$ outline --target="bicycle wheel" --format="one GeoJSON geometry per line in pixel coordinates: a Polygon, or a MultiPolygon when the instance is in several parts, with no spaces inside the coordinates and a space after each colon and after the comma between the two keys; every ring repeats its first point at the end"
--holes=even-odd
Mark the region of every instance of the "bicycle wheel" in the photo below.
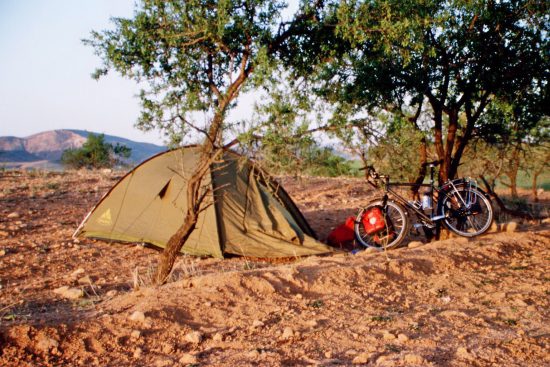
{"type": "Polygon", "coordinates": [[[446,216],[444,222],[447,228],[460,236],[469,237],[477,236],[484,233],[489,229],[493,219],[493,210],[490,202],[484,194],[475,188],[459,187],[456,192],[450,192],[443,198],[442,205],[442,213],[446,216]]]}
{"type": "Polygon", "coordinates": [[[407,233],[407,229],[409,224],[405,209],[400,205],[392,201],[387,201],[385,208],[382,200],[377,200],[369,204],[364,208],[360,210],[356,217],[354,226],[355,236],[358,242],[363,246],[375,248],[379,250],[397,247],[404,239],[407,233]],[[363,218],[373,207],[378,207],[382,212],[384,217],[385,227],[375,233],[368,234],[365,229],[363,218]]]}

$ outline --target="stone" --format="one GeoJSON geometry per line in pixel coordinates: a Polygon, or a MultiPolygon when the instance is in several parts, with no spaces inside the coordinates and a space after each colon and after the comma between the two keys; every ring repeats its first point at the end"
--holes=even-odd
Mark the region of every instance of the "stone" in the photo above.
{"type": "Polygon", "coordinates": [[[199,344],[202,340],[203,337],[201,333],[197,331],[193,331],[185,335],[185,340],[193,344],[199,344]]]}
{"type": "Polygon", "coordinates": [[[84,273],[86,271],[82,268],[79,268],[77,269],[71,273],[71,277],[75,278],[79,275],[84,273]]]}
{"type": "Polygon", "coordinates": [[[405,363],[415,365],[424,365],[425,363],[425,361],[423,357],[417,354],[408,354],[404,356],[404,359],[405,363]]]}
{"type": "Polygon", "coordinates": [[[393,334],[389,332],[385,331],[383,335],[383,339],[386,340],[395,340],[396,338],[397,337],[393,334]]]}
{"type": "Polygon", "coordinates": [[[369,360],[373,353],[367,352],[363,352],[355,357],[352,361],[352,364],[367,364],[369,360]]]}
{"type": "Polygon", "coordinates": [[[9,214],[8,213],[7,218],[19,218],[20,216],[21,215],[17,212],[13,212],[9,214]]]}
{"type": "Polygon", "coordinates": [[[256,349],[253,350],[247,353],[247,356],[250,358],[256,358],[260,356],[260,352],[256,349]]]}
{"type": "Polygon", "coordinates": [[[0,249],[0,256],[5,256],[6,252],[3,248],[1,251],[0,249]]]}
{"type": "Polygon", "coordinates": [[[162,352],[166,354],[170,354],[174,352],[174,344],[169,342],[166,342],[162,344],[162,352]]]}
{"type": "Polygon", "coordinates": [[[179,363],[183,365],[189,365],[196,364],[198,361],[197,357],[189,353],[185,353],[179,360],[179,363]]]}
{"type": "Polygon", "coordinates": [[[143,312],[139,311],[135,311],[130,315],[129,319],[132,321],[143,323],[145,322],[145,315],[143,312]]]}
{"type": "Polygon", "coordinates": [[[470,360],[474,358],[473,357],[472,355],[468,350],[468,349],[463,347],[459,347],[456,352],[457,357],[464,359],[470,360]]]}
{"type": "Polygon", "coordinates": [[[282,335],[282,339],[289,339],[293,337],[294,336],[294,332],[291,327],[286,327],[283,331],[282,335]]]}
{"type": "Polygon", "coordinates": [[[406,335],[402,333],[399,333],[397,337],[398,341],[403,342],[403,343],[409,341],[409,337],[406,335]]]}
{"type": "Polygon", "coordinates": [[[511,221],[506,224],[506,232],[511,233],[516,232],[519,226],[517,222],[511,221]]]}
{"type": "Polygon", "coordinates": [[[92,281],[90,277],[89,276],[85,276],[80,278],[79,278],[77,282],[81,285],[85,285],[92,284],[92,281]]]}
{"type": "Polygon", "coordinates": [[[307,321],[306,320],[306,325],[310,327],[314,328],[318,326],[318,322],[316,320],[312,319],[307,321]]]}
{"type": "Polygon", "coordinates": [[[254,320],[252,324],[253,327],[256,328],[263,327],[265,325],[262,321],[258,320],[254,320]]]}
{"type": "Polygon", "coordinates": [[[111,290],[107,292],[106,295],[107,297],[111,298],[115,296],[116,296],[117,292],[116,290],[111,290]]]}
{"type": "Polygon", "coordinates": [[[138,348],[135,349],[133,353],[133,357],[136,358],[136,359],[141,357],[142,353],[142,349],[138,347],[138,348]]]}
{"type": "Polygon", "coordinates": [[[425,244],[424,243],[419,241],[411,241],[407,246],[407,247],[413,249],[411,248],[416,248],[421,246],[425,244]]]}
{"type": "Polygon", "coordinates": [[[71,299],[76,299],[84,297],[84,293],[81,289],[77,288],[71,288],[67,286],[63,286],[53,290],[53,292],[59,295],[64,298],[71,299]]]}
{"type": "Polygon", "coordinates": [[[53,349],[56,349],[59,345],[58,341],[42,333],[37,336],[36,341],[36,347],[41,351],[46,353],[53,349]]]}
{"type": "Polygon", "coordinates": [[[135,340],[139,339],[141,335],[141,332],[138,330],[133,330],[131,333],[130,337],[135,340]]]}
{"type": "Polygon", "coordinates": [[[9,236],[9,232],[4,231],[0,231],[0,237],[7,237],[9,236]]]}
{"type": "Polygon", "coordinates": [[[223,335],[221,333],[217,333],[215,334],[214,335],[212,339],[213,339],[213,340],[218,342],[223,341],[223,335]]]}

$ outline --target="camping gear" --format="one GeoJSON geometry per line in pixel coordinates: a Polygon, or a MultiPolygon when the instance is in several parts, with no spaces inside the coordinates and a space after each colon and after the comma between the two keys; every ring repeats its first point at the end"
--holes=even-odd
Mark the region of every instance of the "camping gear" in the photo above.
{"type": "MultiPolygon", "coordinates": [[[[257,257],[290,257],[325,253],[333,251],[330,247],[317,241],[314,233],[303,216],[283,188],[246,158],[232,152],[224,152],[223,156],[210,167],[210,172],[204,177],[203,185],[210,185],[214,196],[207,197],[205,204],[210,204],[200,215],[195,229],[182,248],[183,253],[221,258],[228,254],[257,257]]],[[[200,147],[189,146],[161,153],[148,159],[124,176],[100,201],[88,214],[73,236],[128,242],[146,243],[164,248],[169,239],[182,225],[187,207],[186,182],[200,161],[200,147]]]]}
{"type": "Polygon", "coordinates": [[[354,228],[354,223],[355,219],[353,216],[347,218],[345,222],[332,230],[329,234],[327,238],[327,242],[331,245],[339,247],[342,247],[350,242],[354,241],[355,237],[354,228]]]}
{"type": "Polygon", "coordinates": [[[376,233],[382,230],[386,227],[384,216],[381,209],[379,207],[375,206],[366,211],[361,219],[363,223],[365,232],[369,235],[376,233]]]}

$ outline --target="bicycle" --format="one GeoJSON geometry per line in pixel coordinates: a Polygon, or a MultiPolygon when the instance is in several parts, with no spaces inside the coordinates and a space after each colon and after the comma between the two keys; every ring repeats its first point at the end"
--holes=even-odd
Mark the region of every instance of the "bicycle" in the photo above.
{"type": "Polygon", "coordinates": [[[367,167],[367,182],[377,188],[381,187],[376,183],[382,180],[384,185],[382,198],[376,199],[358,212],[354,225],[355,238],[363,246],[380,250],[398,247],[403,241],[408,233],[413,214],[416,218],[414,229],[422,227],[428,232],[442,222],[449,230],[461,236],[474,237],[483,234],[490,228],[493,218],[493,209],[487,195],[477,187],[476,181],[469,178],[461,178],[447,181],[442,185],[438,187],[434,185],[434,169],[442,161],[432,161],[424,164],[430,167],[430,184],[422,184],[390,182],[390,176],[378,174],[372,166],[367,167]],[[424,193],[421,200],[408,200],[395,191],[392,187],[426,187],[430,190],[424,193]],[[434,198],[437,204],[433,206],[434,198]],[[373,178],[374,182],[369,179],[373,178]]]}

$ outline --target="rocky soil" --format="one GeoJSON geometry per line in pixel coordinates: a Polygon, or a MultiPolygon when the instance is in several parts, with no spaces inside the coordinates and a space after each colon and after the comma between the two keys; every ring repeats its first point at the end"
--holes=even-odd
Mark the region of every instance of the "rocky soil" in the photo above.
{"type": "MultiPolygon", "coordinates": [[[[72,240],[71,235],[90,208],[122,175],[111,171],[59,173],[0,171],[0,365],[19,366],[95,365],[100,366],[540,366],[550,366],[550,223],[515,223],[500,226],[501,230],[472,240],[455,238],[424,244],[412,237],[410,246],[385,253],[361,252],[355,255],[342,252],[327,256],[276,260],[233,258],[222,260],[181,256],[169,284],[156,288],[147,286],[159,252],[148,247],[90,240],[72,240]]],[[[372,197],[372,192],[358,179],[284,178],[280,179],[321,238],[372,197]]]]}

